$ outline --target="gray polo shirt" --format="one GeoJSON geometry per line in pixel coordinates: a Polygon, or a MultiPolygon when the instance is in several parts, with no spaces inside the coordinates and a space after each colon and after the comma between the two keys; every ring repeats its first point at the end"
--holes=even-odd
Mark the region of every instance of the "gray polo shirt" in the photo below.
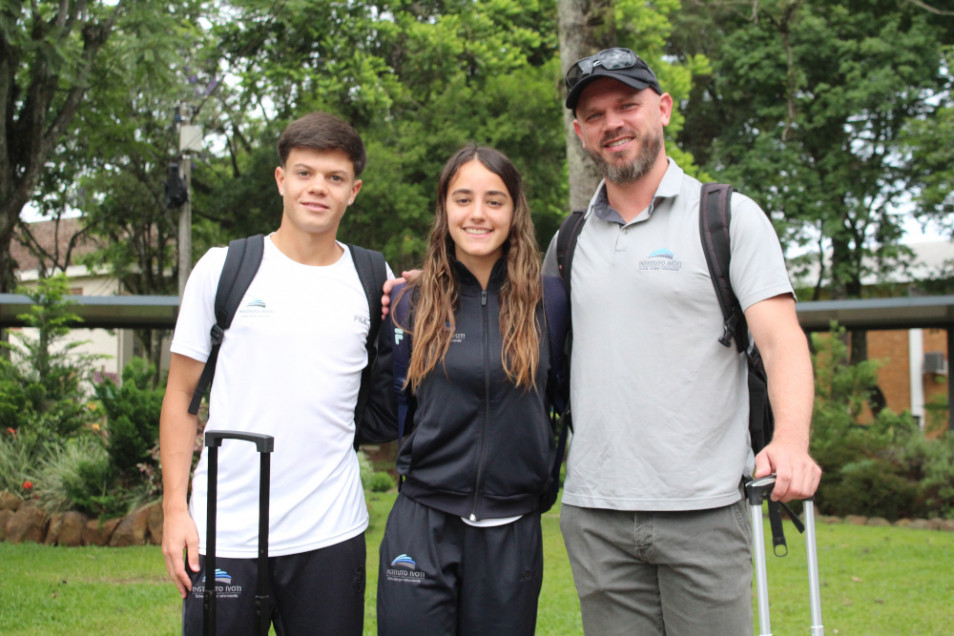
{"type": "MultiPolygon", "coordinates": [[[[591,201],[572,263],[571,301],[574,339],[571,363],[571,396],[574,424],[563,502],[570,505],[625,510],[665,511],[713,508],[738,501],[740,477],[752,461],[748,430],[747,374],[744,357],[716,341],[722,333],[722,316],[708,270],[700,237],[698,208],[701,182],[685,174],[672,159],[650,207],[628,224],[608,204],[603,183],[591,201]]],[[[730,279],[743,308],[781,294],[793,294],[779,241],[767,216],[751,199],[735,192],[732,198],[730,279]]],[[[556,274],[555,240],[547,253],[545,271],[556,274]]]]}

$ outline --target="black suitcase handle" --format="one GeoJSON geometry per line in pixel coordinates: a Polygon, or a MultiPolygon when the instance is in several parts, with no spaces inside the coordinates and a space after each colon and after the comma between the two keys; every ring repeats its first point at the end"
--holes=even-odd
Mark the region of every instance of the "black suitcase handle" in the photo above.
{"type": "Polygon", "coordinates": [[[268,576],[269,485],[270,481],[270,455],[274,447],[274,438],[269,435],[231,431],[209,431],[204,434],[204,445],[207,449],[208,473],[207,504],[207,533],[206,537],[205,586],[203,594],[203,632],[205,636],[213,636],[216,632],[216,592],[215,576],[217,476],[218,464],[218,449],[224,439],[248,441],[254,443],[260,456],[259,515],[258,576],[255,602],[260,634],[267,635],[270,628],[268,576]]]}

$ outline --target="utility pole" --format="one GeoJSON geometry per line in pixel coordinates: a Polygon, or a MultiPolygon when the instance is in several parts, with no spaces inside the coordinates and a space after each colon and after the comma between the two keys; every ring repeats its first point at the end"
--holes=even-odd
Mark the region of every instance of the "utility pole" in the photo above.
{"type": "Polygon", "coordinates": [[[178,291],[180,298],[184,291],[185,285],[191,271],[192,258],[191,225],[191,153],[201,151],[202,147],[202,135],[201,128],[190,124],[191,111],[188,105],[183,104],[181,111],[182,119],[179,130],[179,148],[181,156],[180,166],[180,176],[185,184],[186,198],[180,209],[178,229],[178,291]]]}

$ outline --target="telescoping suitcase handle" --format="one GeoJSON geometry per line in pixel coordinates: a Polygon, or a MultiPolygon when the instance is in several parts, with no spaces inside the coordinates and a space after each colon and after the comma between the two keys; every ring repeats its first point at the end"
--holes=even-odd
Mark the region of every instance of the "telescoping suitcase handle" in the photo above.
{"type": "Polygon", "coordinates": [[[274,438],[269,435],[231,431],[207,431],[204,435],[204,445],[207,449],[208,476],[207,501],[206,570],[203,598],[203,609],[204,613],[203,632],[204,636],[213,636],[216,632],[216,556],[216,516],[218,449],[224,439],[244,440],[255,444],[260,457],[259,516],[257,587],[255,601],[258,624],[260,634],[267,635],[270,628],[268,576],[268,561],[270,456],[274,446],[274,438]]]}
{"type": "MultiPolygon", "coordinates": [[[[762,502],[775,486],[776,478],[773,474],[762,478],[750,481],[745,484],[746,496],[750,507],[753,535],[754,556],[756,573],[760,636],[771,636],[766,563],[763,528],[762,502]]],[[[808,568],[811,616],[812,621],[810,632],[811,636],[824,636],[821,611],[819,574],[817,557],[813,498],[809,498],[804,501],[806,547],[808,568]]]]}

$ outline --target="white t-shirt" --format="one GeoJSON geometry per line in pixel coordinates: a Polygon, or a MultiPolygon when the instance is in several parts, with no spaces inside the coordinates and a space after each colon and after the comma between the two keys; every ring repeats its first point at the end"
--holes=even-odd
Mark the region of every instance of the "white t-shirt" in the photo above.
{"type": "MultiPolygon", "coordinates": [[[[268,238],[265,242],[263,261],[223,339],[212,386],[207,430],[232,430],[274,435],[274,449],[271,460],[269,556],[297,554],[339,543],[363,532],[369,524],[356,455],[353,449],[355,409],[362,371],[367,363],[365,344],[370,323],[368,303],[347,246],[338,262],[329,266],[307,266],[289,259],[268,238]]],[[[253,443],[226,439],[219,448],[216,555],[229,558],[255,558],[258,544],[259,456],[253,443]]],[[[171,351],[204,362],[211,349],[210,329],[214,322],[214,299],[227,248],[213,248],[198,261],[185,289],[171,351]]],[[[207,456],[204,448],[193,477],[190,511],[199,531],[200,552],[205,553],[207,456]]]]}

